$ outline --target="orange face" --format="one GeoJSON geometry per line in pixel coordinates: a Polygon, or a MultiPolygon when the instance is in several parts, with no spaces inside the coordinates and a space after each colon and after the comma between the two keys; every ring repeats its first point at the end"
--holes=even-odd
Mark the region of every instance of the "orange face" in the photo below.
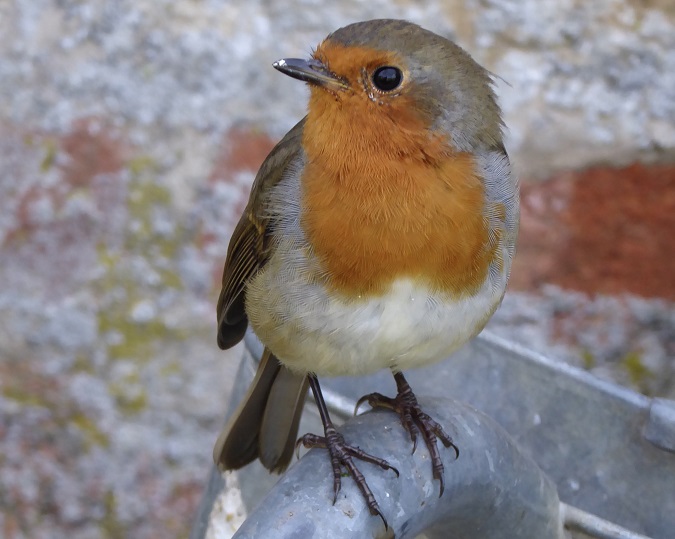
{"type": "Polygon", "coordinates": [[[489,265],[496,256],[499,238],[489,234],[486,216],[484,184],[477,174],[472,154],[456,152],[447,136],[431,130],[431,120],[416,99],[416,87],[409,78],[404,63],[393,54],[361,47],[347,47],[324,42],[313,55],[349,85],[350,89],[339,92],[312,85],[307,121],[304,128],[303,145],[307,159],[302,178],[304,211],[301,224],[326,273],[329,287],[347,296],[381,295],[396,278],[413,278],[437,290],[455,296],[472,295],[485,281],[489,265]],[[403,71],[403,82],[392,92],[381,92],[372,84],[372,74],[378,67],[396,65],[403,71]]]}

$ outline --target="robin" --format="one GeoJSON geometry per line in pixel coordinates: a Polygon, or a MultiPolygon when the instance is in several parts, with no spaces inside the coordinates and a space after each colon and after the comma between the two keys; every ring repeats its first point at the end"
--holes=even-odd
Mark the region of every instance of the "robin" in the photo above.
{"type": "Polygon", "coordinates": [[[218,345],[225,350],[241,340],[249,324],[266,348],[247,396],[217,441],[213,457],[221,470],[237,469],[258,458],[269,471],[283,471],[292,458],[307,387],[311,387],[323,422],[324,436],[306,434],[297,443],[327,448],[333,468],[335,500],[339,491],[342,466],[356,482],[372,514],[385,518],[354,460],[362,460],[393,470],[386,461],[349,445],[332,424],[316,376],[363,375],[390,368],[397,386],[396,398],[371,393],[359,401],[398,412],[414,446],[421,435],[430,453],[433,471],[443,493],[443,471],[437,441],[457,451],[450,436],[422,410],[401,371],[434,363],[448,356],[481,331],[503,299],[515,248],[519,215],[518,187],[503,144],[502,122],[490,74],[455,43],[409,22],[383,19],[350,24],[329,35],[308,59],[283,59],[273,64],[278,71],[309,84],[308,114],[274,147],[257,174],[248,204],[230,240],[218,306],[218,345]]]}

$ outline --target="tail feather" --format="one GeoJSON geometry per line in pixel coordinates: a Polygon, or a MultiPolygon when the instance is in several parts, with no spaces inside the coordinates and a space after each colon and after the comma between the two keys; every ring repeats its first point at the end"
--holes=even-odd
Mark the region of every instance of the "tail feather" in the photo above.
{"type": "Polygon", "coordinates": [[[308,378],[304,375],[298,375],[282,366],[279,371],[271,388],[260,430],[259,457],[263,465],[271,471],[282,472],[288,465],[292,458],[298,433],[299,424],[308,387],[308,378]]]}
{"type": "Polygon", "coordinates": [[[307,377],[293,373],[283,366],[269,350],[265,349],[255,377],[244,399],[217,440],[213,454],[215,463],[220,470],[239,469],[259,457],[265,467],[273,471],[282,472],[288,465],[292,457],[301,414],[308,385],[307,377]]]}

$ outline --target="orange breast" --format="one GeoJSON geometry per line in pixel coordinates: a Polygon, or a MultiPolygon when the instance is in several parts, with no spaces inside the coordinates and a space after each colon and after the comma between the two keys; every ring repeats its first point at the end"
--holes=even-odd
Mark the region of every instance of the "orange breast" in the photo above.
{"type": "Polygon", "coordinates": [[[412,116],[406,118],[405,129],[392,125],[394,111],[384,114],[365,100],[345,104],[336,102],[319,89],[313,89],[303,142],[307,160],[301,181],[303,209],[301,225],[326,274],[327,286],[344,295],[380,295],[397,278],[412,277],[438,291],[457,296],[472,295],[482,286],[497,250],[495,241],[490,242],[487,220],[484,213],[485,199],[484,186],[475,169],[471,154],[454,152],[449,141],[441,136],[433,136],[412,116]]]}

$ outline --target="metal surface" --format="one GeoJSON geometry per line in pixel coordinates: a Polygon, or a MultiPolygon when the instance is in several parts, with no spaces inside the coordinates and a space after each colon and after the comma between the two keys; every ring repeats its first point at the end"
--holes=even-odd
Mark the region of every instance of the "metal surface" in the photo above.
{"type": "Polygon", "coordinates": [[[566,529],[573,531],[577,531],[598,539],[650,539],[645,536],[631,532],[612,523],[606,521],[596,516],[565,504],[561,504],[561,512],[566,529]]]}
{"type": "MultiPolygon", "coordinates": [[[[575,515],[589,515],[575,528],[592,537],[635,537],[639,534],[656,539],[672,539],[675,521],[675,455],[671,451],[673,439],[672,401],[654,400],[595,378],[583,371],[561,364],[484,332],[464,349],[437,366],[405,372],[417,396],[459,399],[472,405],[497,421],[557,486],[558,495],[563,502],[580,510],[564,511],[573,521],[575,515]],[[613,527],[629,535],[601,535],[613,527]]],[[[395,391],[391,374],[383,372],[370,377],[321,380],[335,419],[345,418],[352,414],[351,403],[363,394],[374,391],[392,395],[395,391]]],[[[255,463],[240,472],[242,495],[248,509],[253,508],[277,479],[255,463]]],[[[249,357],[242,364],[239,375],[241,392],[233,397],[234,403],[240,398],[252,376],[255,366],[249,357]]],[[[321,432],[321,424],[308,406],[299,431],[321,432]]],[[[255,354],[259,346],[254,337],[247,335],[247,347],[255,354]]],[[[200,537],[195,526],[194,538],[200,537]]],[[[451,465],[445,475],[454,471],[451,465]]]]}
{"type": "Polygon", "coordinates": [[[439,483],[432,478],[429,456],[423,443],[412,455],[410,438],[401,427],[397,415],[384,411],[372,412],[351,419],[340,429],[348,440],[371,454],[385,455],[399,471],[401,476],[364,463],[359,466],[374,493],[390,527],[387,533],[381,520],[370,515],[356,486],[350,478],[345,478],[336,504],[332,505],[333,481],[330,463],[323,450],[312,450],[293,466],[264,498],[235,535],[235,539],[267,538],[276,539],[295,537],[316,539],[386,537],[393,533],[399,539],[412,538],[424,530],[427,537],[445,538],[450,528],[454,539],[511,539],[518,537],[545,539],[559,539],[563,536],[556,488],[530,458],[523,455],[510,438],[494,421],[469,406],[447,399],[422,400],[423,407],[451,433],[461,450],[461,457],[455,461],[455,452],[449,449],[440,451],[446,471],[446,492],[439,498],[439,483]]]}
{"type": "Polygon", "coordinates": [[[654,399],[650,406],[648,421],[645,427],[644,435],[646,439],[661,449],[675,453],[675,402],[663,399],[654,399]]]}

